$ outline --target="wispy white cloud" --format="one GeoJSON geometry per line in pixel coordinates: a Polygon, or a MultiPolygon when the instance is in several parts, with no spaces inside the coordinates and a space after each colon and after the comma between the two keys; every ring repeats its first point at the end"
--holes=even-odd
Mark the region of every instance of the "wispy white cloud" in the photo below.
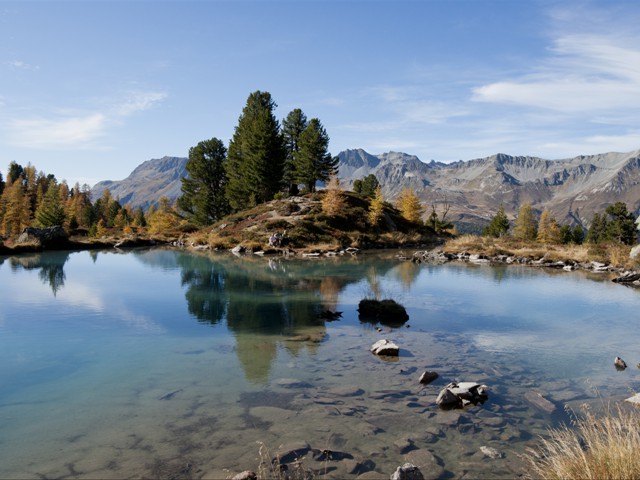
{"type": "Polygon", "coordinates": [[[30,64],[26,62],[19,60],[8,61],[7,64],[8,66],[15,69],[28,70],[34,71],[39,70],[40,67],[36,65],[30,64]]]}
{"type": "Polygon", "coordinates": [[[99,113],[94,113],[85,115],[68,117],[16,119],[8,122],[9,141],[14,145],[39,149],[52,149],[73,147],[82,149],[92,146],[94,142],[104,134],[106,119],[104,115],[99,113]]]}
{"type": "Polygon", "coordinates": [[[147,92],[135,92],[129,93],[125,99],[114,106],[114,113],[120,116],[128,116],[151,108],[167,98],[167,93],[160,91],[151,91],[147,92]]]}
{"type": "Polygon", "coordinates": [[[549,51],[551,56],[540,65],[533,67],[534,71],[519,78],[486,84],[473,89],[473,101],[517,105],[522,107],[546,109],[562,113],[583,114],[593,115],[616,110],[637,110],[640,105],[640,38],[630,39],[614,35],[575,34],[558,37],[549,51]]]}
{"type": "Polygon", "coordinates": [[[64,149],[73,149],[82,150],[92,148],[97,149],[106,148],[100,143],[116,125],[120,125],[129,117],[135,114],[149,109],[163,101],[167,96],[166,92],[154,91],[136,91],[118,99],[102,102],[102,107],[80,112],[64,110],[52,112],[48,115],[42,115],[11,119],[5,122],[7,141],[11,145],[24,148],[57,150],[64,149]]]}

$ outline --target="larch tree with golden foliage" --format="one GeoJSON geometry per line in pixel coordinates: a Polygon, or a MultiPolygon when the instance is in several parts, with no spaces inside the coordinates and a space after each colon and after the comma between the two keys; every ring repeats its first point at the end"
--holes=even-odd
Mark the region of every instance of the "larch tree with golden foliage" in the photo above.
{"type": "Polygon", "coordinates": [[[404,187],[397,199],[396,206],[404,218],[410,222],[415,223],[420,223],[423,212],[424,214],[424,209],[417,195],[413,189],[409,187],[404,187]]]}
{"type": "Polygon", "coordinates": [[[335,216],[345,209],[345,201],[343,191],[339,179],[335,173],[332,174],[326,187],[326,191],[322,201],[322,210],[326,215],[335,216]]]}
{"type": "Polygon", "coordinates": [[[537,240],[542,243],[549,244],[556,244],[561,243],[562,238],[560,228],[554,217],[550,213],[546,208],[541,214],[538,225],[537,240]]]}
{"type": "Polygon", "coordinates": [[[378,225],[381,219],[383,214],[384,202],[384,198],[382,192],[381,186],[379,184],[375,190],[374,196],[371,201],[369,208],[368,215],[370,223],[374,226],[378,225]]]}
{"type": "Polygon", "coordinates": [[[537,232],[536,223],[532,207],[530,203],[524,203],[520,208],[515,222],[515,226],[513,230],[513,236],[518,239],[528,241],[536,240],[537,236],[537,232]]]}

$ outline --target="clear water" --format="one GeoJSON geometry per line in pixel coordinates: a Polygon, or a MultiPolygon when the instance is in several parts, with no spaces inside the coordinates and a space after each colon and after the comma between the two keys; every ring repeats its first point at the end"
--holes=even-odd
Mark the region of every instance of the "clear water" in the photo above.
{"type": "Polygon", "coordinates": [[[246,469],[259,470],[261,461],[297,448],[305,467],[321,478],[355,477],[366,470],[387,477],[406,460],[421,465],[426,476],[511,478],[524,472],[520,454],[550,427],[569,419],[563,407],[620,400],[638,389],[640,292],[614,284],[606,277],[513,266],[499,267],[461,265],[419,266],[379,256],[298,260],[251,258],[157,249],[128,252],[56,252],[0,258],[0,478],[225,478],[246,469]],[[490,388],[488,402],[461,410],[443,411],[433,404],[440,389],[452,380],[485,382],[490,388]],[[359,321],[357,305],[364,298],[392,298],[406,306],[410,321],[396,328],[359,321]],[[399,343],[402,356],[393,363],[371,355],[369,347],[382,337],[399,343]],[[526,399],[538,391],[558,408],[550,414],[526,399]],[[427,387],[418,383],[423,370],[435,370],[441,377],[427,387]],[[323,309],[344,312],[340,321],[326,322],[317,317],[323,309]],[[619,354],[630,366],[624,373],[615,371],[612,359],[619,354]],[[494,460],[482,453],[480,446],[496,448],[502,456],[494,460]]]}

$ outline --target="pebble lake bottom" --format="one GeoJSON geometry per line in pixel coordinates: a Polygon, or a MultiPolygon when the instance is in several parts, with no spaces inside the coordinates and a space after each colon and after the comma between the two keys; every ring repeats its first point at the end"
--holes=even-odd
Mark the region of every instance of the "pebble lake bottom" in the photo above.
{"type": "Polygon", "coordinates": [[[0,258],[0,478],[226,478],[245,470],[265,473],[276,456],[284,464],[296,459],[317,478],[387,478],[405,461],[418,465],[426,478],[515,478],[527,470],[520,456],[552,427],[566,422],[586,404],[595,409],[621,401],[640,389],[637,313],[640,306],[640,292],[610,282],[608,277],[514,266],[416,265],[383,255],[295,260],[194,253],[164,248],[127,252],[51,252],[0,258]],[[476,381],[489,386],[487,402],[462,409],[442,410],[434,404],[439,391],[451,381],[476,381]],[[410,319],[402,325],[360,321],[357,308],[362,298],[391,298],[405,306],[410,319]],[[368,348],[383,337],[400,345],[400,357],[393,360],[373,356],[368,348]],[[440,378],[424,386],[417,381],[424,370],[436,371],[440,378]],[[329,322],[317,317],[324,310],[341,311],[342,318],[329,322]],[[612,361],[620,355],[630,367],[617,372],[612,361]]]}

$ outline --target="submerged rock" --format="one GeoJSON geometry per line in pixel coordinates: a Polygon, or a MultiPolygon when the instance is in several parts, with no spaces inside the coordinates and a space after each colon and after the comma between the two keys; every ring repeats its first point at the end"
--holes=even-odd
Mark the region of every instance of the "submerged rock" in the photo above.
{"type": "Polygon", "coordinates": [[[539,409],[549,414],[553,413],[557,408],[555,404],[546,398],[544,397],[542,393],[536,390],[529,390],[525,395],[525,399],[534,406],[539,409]]]}
{"type": "Polygon", "coordinates": [[[486,446],[482,446],[481,445],[480,450],[485,456],[490,458],[493,459],[497,459],[502,458],[503,454],[494,448],[486,446]]]}
{"type": "Polygon", "coordinates": [[[410,463],[405,463],[405,464],[397,468],[395,472],[391,475],[390,480],[424,480],[424,477],[418,467],[410,463]]]}

